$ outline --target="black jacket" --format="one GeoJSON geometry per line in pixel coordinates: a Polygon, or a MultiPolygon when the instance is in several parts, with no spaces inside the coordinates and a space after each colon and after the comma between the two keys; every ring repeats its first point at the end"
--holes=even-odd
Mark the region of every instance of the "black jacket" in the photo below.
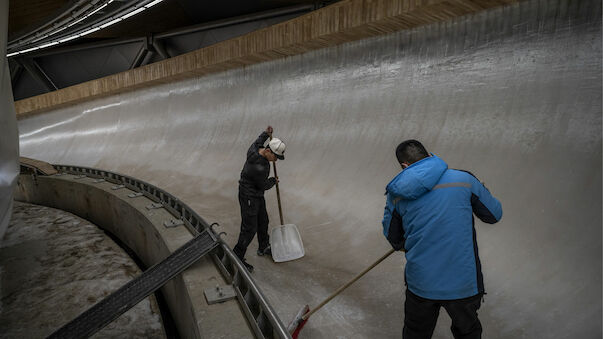
{"type": "Polygon", "coordinates": [[[265,132],[264,131],[250,147],[247,152],[247,158],[241,173],[241,177],[239,183],[239,190],[241,194],[253,197],[263,197],[264,191],[273,187],[276,182],[275,178],[269,178],[270,168],[270,164],[268,160],[259,154],[259,149],[264,147],[264,143],[270,136],[265,132]]]}

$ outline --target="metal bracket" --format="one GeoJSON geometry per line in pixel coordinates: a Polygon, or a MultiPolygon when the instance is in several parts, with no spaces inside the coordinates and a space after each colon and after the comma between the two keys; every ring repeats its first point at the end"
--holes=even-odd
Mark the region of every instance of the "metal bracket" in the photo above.
{"type": "Polygon", "coordinates": [[[105,182],[105,179],[100,178],[100,179],[93,180],[93,183],[100,183],[105,182]]]}
{"type": "Polygon", "coordinates": [[[129,199],[130,198],[134,198],[143,196],[143,193],[139,192],[134,193],[128,194],[129,199]]]}
{"type": "Polygon", "coordinates": [[[84,175],[77,175],[73,178],[76,179],[80,179],[85,178],[88,176],[84,175]]]}
{"type": "Polygon", "coordinates": [[[227,235],[227,233],[222,231],[223,232],[218,232],[213,228],[216,227],[220,227],[220,226],[217,222],[213,222],[209,227],[211,231],[212,236],[214,236],[218,239],[222,240],[222,235],[227,235]]]}
{"type": "Polygon", "coordinates": [[[184,221],[180,219],[172,219],[168,221],[166,221],[165,220],[164,225],[166,228],[170,228],[182,225],[184,225],[184,221]]]}
{"type": "Polygon", "coordinates": [[[232,285],[228,285],[222,286],[217,285],[216,287],[204,289],[204,294],[207,301],[208,305],[224,302],[236,298],[236,293],[232,285]]]}
{"type": "Polygon", "coordinates": [[[220,227],[219,223],[215,222],[213,223],[209,226],[209,227],[212,232],[217,233],[219,233],[213,228],[216,227],[220,227]]]}
{"type": "Polygon", "coordinates": [[[125,188],[125,185],[121,184],[123,185],[116,185],[111,187],[112,190],[119,190],[117,189],[125,188]]]}
{"type": "Polygon", "coordinates": [[[151,203],[151,204],[146,206],[146,209],[150,210],[162,208],[164,207],[162,203],[151,203]]]}

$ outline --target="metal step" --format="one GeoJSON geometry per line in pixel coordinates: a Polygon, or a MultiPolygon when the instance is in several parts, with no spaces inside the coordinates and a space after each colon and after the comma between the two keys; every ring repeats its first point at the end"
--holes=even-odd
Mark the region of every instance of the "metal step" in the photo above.
{"type": "Polygon", "coordinates": [[[165,284],[172,278],[183,271],[217,246],[219,243],[210,230],[205,230],[177,250],[161,262],[151,267],[139,276],[120,288],[115,292],[108,296],[50,335],[49,338],[80,338],[89,337],[114,320],[165,284]]]}

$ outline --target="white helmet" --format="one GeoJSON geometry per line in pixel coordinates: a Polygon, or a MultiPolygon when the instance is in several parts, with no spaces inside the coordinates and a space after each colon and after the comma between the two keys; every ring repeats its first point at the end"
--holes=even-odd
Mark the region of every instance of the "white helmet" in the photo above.
{"type": "Polygon", "coordinates": [[[284,153],[286,146],[284,142],[277,138],[272,138],[269,142],[267,146],[271,150],[273,154],[275,154],[278,159],[283,160],[284,160],[284,153]]]}

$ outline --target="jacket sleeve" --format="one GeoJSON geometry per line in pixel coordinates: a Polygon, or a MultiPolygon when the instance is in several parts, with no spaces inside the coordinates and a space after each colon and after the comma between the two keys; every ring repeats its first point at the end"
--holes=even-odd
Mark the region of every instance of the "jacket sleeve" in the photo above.
{"type": "Polygon", "coordinates": [[[264,130],[259,136],[252,144],[248,150],[247,155],[248,158],[258,152],[259,148],[264,146],[264,142],[269,138],[268,132],[267,134],[264,130]]]}
{"type": "Polygon", "coordinates": [[[497,199],[493,197],[489,191],[475,176],[471,175],[471,202],[473,213],[482,221],[486,223],[493,224],[499,221],[502,217],[502,205],[497,199]]]}
{"type": "Polygon", "coordinates": [[[405,243],[405,237],[403,225],[403,221],[401,216],[396,209],[394,199],[391,194],[387,194],[387,199],[382,222],[383,229],[383,233],[386,238],[390,243],[396,251],[401,250],[405,251],[404,247],[405,243]]]}
{"type": "Polygon", "coordinates": [[[266,190],[268,190],[272,188],[276,183],[276,179],[273,177],[269,177],[269,178],[265,180],[263,189],[266,190]]]}
{"type": "MultiPolygon", "coordinates": [[[[256,189],[260,191],[263,190],[268,190],[272,188],[276,183],[276,179],[273,177],[265,178],[265,171],[264,173],[265,168],[259,164],[255,163],[250,165],[248,169],[248,174],[247,178],[251,181],[256,189]]],[[[260,157],[260,155],[257,156],[260,157]]]]}

